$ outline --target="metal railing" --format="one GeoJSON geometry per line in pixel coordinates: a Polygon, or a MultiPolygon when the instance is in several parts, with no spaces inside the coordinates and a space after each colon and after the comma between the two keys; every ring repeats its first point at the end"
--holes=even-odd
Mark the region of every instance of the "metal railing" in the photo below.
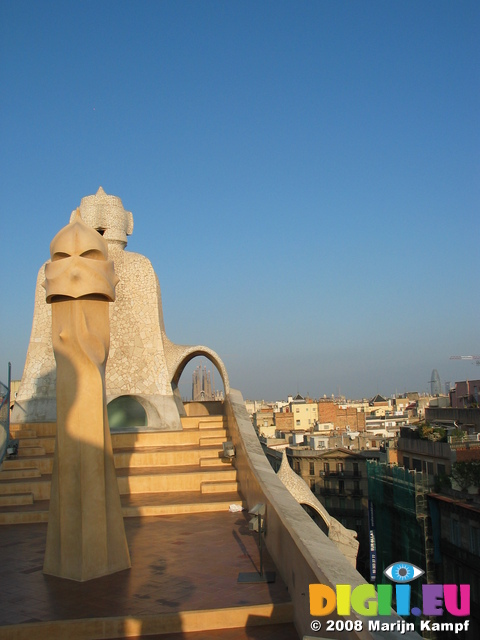
{"type": "Polygon", "coordinates": [[[6,385],[0,382],[0,464],[5,456],[8,444],[10,440],[10,395],[11,373],[11,363],[8,363],[8,381],[6,385]]]}

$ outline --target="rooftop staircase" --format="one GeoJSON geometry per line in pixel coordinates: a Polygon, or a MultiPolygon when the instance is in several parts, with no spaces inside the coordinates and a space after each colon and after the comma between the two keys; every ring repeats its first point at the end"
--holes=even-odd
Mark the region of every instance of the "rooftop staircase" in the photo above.
{"type": "Polygon", "coordinates": [[[51,423],[11,424],[11,436],[19,442],[16,458],[5,459],[0,469],[0,526],[0,541],[9,551],[3,570],[9,581],[4,613],[0,612],[0,640],[18,639],[60,640],[70,635],[78,639],[163,637],[167,640],[200,640],[217,637],[239,640],[254,637],[260,640],[298,640],[293,623],[293,604],[279,576],[275,585],[237,585],[238,570],[254,570],[258,563],[256,541],[245,535],[247,520],[244,514],[227,514],[231,503],[244,505],[232,460],[223,456],[223,444],[227,439],[227,419],[219,414],[182,417],[183,431],[155,432],[144,428],[112,434],[114,458],[123,512],[130,528],[130,545],[136,560],[131,569],[84,584],[41,578],[42,567],[38,557],[43,551],[46,528],[40,524],[48,521],[50,489],[55,443],[56,425],[51,423]],[[27,606],[22,604],[27,593],[35,593],[35,599],[27,606]],[[179,516],[187,516],[139,520],[138,516],[179,516]],[[194,545],[186,544],[194,530],[194,545]],[[58,613],[51,618],[52,605],[58,613]]]}
{"type": "MultiPolygon", "coordinates": [[[[226,418],[220,415],[212,415],[182,417],[183,430],[174,432],[155,432],[141,429],[112,434],[114,458],[124,517],[210,512],[227,510],[231,503],[242,504],[242,498],[238,492],[237,473],[230,459],[223,457],[223,442],[227,441],[226,418]]],[[[19,441],[17,457],[3,460],[0,470],[0,524],[47,522],[56,429],[55,423],[11,424],[11,437],[19,441]]]]}

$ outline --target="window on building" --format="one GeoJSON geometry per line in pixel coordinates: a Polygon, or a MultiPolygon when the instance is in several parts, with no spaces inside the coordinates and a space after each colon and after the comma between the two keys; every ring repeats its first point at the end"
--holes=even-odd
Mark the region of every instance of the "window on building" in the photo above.
{"type": "Polygon", "coordinates": [[[344,496],[339,499],[339,508],[344,510],[346,504],[344,496]]]}
{"type": "Polygon", "coordinates": [[[299,418],[297,421],[296,419],[296,425],[299,426],[301,425],[301,422],[299,418]]]}
{"type": "Polygon", "coordinates": [[[446,468],[444,464],[438,464],[437,462],[437,474],[440,476],[446,475],[446,468]]]}
{"type": "Polygon", "coordinates": [[[294,460],[294,470],[298,475],[300,472],[300,461],[296,460],[295,462],[294,460]]]}
{"type": "Polygon", "coordinates": [[[315,490],[315,484],[316,484],[314,479],[310,479],[310,488],[313,493],[315,490]]]}
{"type": "Polygon", "coordinates": [[[412,465],[414,470],[420,472],[422,469],[421,459],[412,458],[412,465]]]}
{"type": "Polygon", "coordinates": [[[310,475],[315,475],[314,462],[310,462],[309,464],[310,470],[310,475]]]}
{"type": "Polygon", "coordinates": [[[460,534],[460,524],[458,520],[452,518],[451,523],[451,542],[456,546],[460,546],[461,541],[460,534]]]}
{"type": "Polygon", "coordinates": [[[344,480],[340,480],[339,483],[339,492],[340,494],[344,494],[345,492],[345,482],[344,480]]]}
{"type": "Polygon", "coordinates": [[[361,509],[361,500],[359,498],[355,498],[354,501],[354,509],[358,511],[362,510],[361,509]]]}
{"type": "Polygon", "coordinates": [[[470,550],[474,555],[479,556],[480,554],[480,528],[472,526],[470,528],[470,550]]]}
{"type": "Polygon", "coordinates": [[[325,462],[324,465],[324,469],[325,475],[328,475],[330,470],[330,466],[328,462],[325,462]]]}
{"type": "Polygon", "coordinates": [[[358,480],[354,480],[354,492],[355,494],[359,494],[360,492],[360,482],[358,480]]]}
{"type": "Polygon", "coordinates": [[[429,476],[433,476],[434,475],[434,471],[433,460],[432,462],[428,461],[427,464],[427,473],[429,476]]]}
{"type": "Polygon", "coordinates": [[[410,467],[410,460],[408,456],[403,456],[403,467],[404,465],[405,469],[409,469],[410,467]]]}
{"type": "Polygon", "coordinates": [[[359,476],[359,464],[356,462],[354,462],[353,465],[353,472],[354,476],[359,476]]]}
{"type": "Polygon", "coordinates": [[[344,471],[344,464],[340,462],[336,465],[337,472],[341,473],[342,472],[344,471]]]}

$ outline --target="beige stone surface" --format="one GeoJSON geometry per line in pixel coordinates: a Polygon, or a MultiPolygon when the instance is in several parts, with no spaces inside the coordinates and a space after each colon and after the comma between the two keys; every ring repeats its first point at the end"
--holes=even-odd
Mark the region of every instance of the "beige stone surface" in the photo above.
{"type": "Polygon", "coordinates": [[[302,478],[293,471],[288,462],[286,453],[284,450],[280,469],[277,475],[288,490],[298,503],[307,505],[316,511],[322,519],[328,529],[328,537],[334,542],[337,547],[348,559],[354,568],[356,566],[359,543],[356,538],[357,536],[356,531],[345,528],[338,520],[331,516],[325,508],[319,501],[302,478]]]}
{"type": "MultiPolygon", "coordinates": [[[[101,187],[96,194],[82,198],[79,210],[85,223],[101,232],[108,245],[108,256],[113,262],[119,281],[116,290],[116,300],[110,307],[110,353],[106,371],[106,385],[107,403],[123,395],[133,396],[145,408],[148,428],[180,430],[183,407],[177,386],[181,374],[188,361],[197,355],[204,355],[216,365],[223,379],[226,393],[229,389],[228,376],[224,364],[216,353],[203,345],[176,345],[168,339],[165,330],[159,281],[150,262],[142,255],[126,251],[127,236],[133,232],[133,218],[131,212],[125,211],[120,198],[106,194],[101,187]]],[[[54,422],[56,418],[55,395],[55,363],[51,339],[51,310],[46,302],[43,284],[47,262],[38,273],[32,330],[25,367],[12,416],[12,422],[54,422]]]]}
{"type": "Polygon", "coordinates": [[[88,580],[129,568],[130,562],[113,459],[113,454],[106,407],[105,369],[109,348],[109,301],[114,299],[116,279],[105,241],[78,216],[57,235],[51,245],[52,262],[47,265],[45,286],[47,299],[52,305],[52,338],[57,368],[56,396],[57,414],[57,432],[52,477],[49,518],[44,565],[44,573],[80,581],[88,580]]]}

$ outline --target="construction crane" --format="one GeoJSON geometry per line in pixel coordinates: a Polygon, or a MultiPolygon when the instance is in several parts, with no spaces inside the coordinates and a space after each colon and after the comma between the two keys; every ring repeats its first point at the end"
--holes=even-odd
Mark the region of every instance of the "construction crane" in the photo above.
{"type": "Polygon", "coordinates": [[[451,356],[450,359],[453,360],[465,360],[476,361],[476,365],[480,367],[480,355],[470,355],[468,356],[451,356]]]}

